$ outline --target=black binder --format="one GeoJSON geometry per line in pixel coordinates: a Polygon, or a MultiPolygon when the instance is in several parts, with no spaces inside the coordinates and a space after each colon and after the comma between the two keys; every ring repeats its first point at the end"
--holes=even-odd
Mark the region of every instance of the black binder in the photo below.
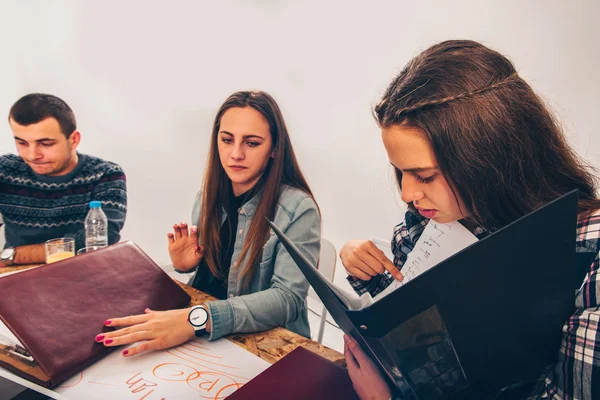
{"type": "Polygon", "coordinates": [[[545,366],[556,360],[561,338],[561,328],[574,309],[575,296],[594,257],[594,253],[576,253],[577,191],[573,191],[504,227],[448,258],[373,304],[360,310],[349,310],[304,256],[275,224],[270,225],[342,330],[354,337],[366,353],[376,362],[390,383],[400,394],[419,399],[456,399],[479,398],[512,384],[537,378],[545,366]]]}

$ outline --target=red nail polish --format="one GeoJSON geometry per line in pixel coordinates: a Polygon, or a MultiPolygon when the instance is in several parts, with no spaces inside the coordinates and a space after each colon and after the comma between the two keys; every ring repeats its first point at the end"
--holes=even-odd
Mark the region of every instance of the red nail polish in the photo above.
{"type": "Polygon", "coordinates": [[[125,356],[128,355],[129,351],[128,350],[125,350],[125,352],[124,350],[122,354],[125,356]]]}
{"type": "Polygon", "coordinates": [[[114,341],[112,339],[108,339],[103,343],[108,344],[110,344],[114,341]]]}
{"type": "Polygon", "coordinates": [[[111,320],[106,320],[105,322],[104,320],[104,325],[110,325],[111,324],[111,320]]]}
{"type": "Polygon", "coordinates": [[[95,339],[97,341],[101,341],[103,340],[105,336],[103,335],[97,335],[95,339]]]}

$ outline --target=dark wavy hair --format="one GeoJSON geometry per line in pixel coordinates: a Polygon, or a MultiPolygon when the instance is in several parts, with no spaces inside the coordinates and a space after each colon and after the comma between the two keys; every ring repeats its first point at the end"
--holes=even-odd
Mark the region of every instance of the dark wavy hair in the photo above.
{"type": "MultiPolygon", "coordinates": [[[[600,209],[600,201],[596,194],[597,183],[590,166],[580,159],[568,144],[562,130],[541,99],[517,73],[513,65],[507,58],[477,42],[465,40],[450,40],[432,46],[411,60],[389,86],[380,102],[374,108],[374,116],[381,127],[401,125],[419,128],[431,143],[441,171],[449,183],[457,199],[461,199],[467,212],[476,222],[488,229],[497,229],[573,189],[579,189],[579,212],[600,209]]],[[[396,169],[397,182],[401,184],[402,172],[396,169]]]]}

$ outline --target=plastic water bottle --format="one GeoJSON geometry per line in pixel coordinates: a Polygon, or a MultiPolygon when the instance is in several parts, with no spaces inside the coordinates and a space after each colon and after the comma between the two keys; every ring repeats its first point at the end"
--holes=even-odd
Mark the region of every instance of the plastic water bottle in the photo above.
{"type": "Polygon", "coordinates": [[[107,218],[101,207],[101,201],[92,201],[89,203],[90,209],[84,222],[85,230],[85,242],[86,248],[90,248],[99,249],[108,245],[108,223],[107,218]]]}

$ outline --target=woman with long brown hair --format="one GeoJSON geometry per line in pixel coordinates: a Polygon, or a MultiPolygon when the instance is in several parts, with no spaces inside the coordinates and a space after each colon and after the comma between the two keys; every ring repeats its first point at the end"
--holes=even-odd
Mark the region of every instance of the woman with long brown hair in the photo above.
{"type": "Polygon", "coordinates": [[[96,339],[108,346],[122,345],[139,341],[145,342],[122,352],[126,357],[149,350],[162,349],[180,344],[193,337],[207,333],[210,341],[231,333],[262,331],[281,326],[310,338],[306,304],[308,282],[269,228],[267,219],[272,220],[289,235],[312,263],[317,264],[320,247],[320,214],[310,189],[299,168],[282,114],[275,100],[263,91],[243,91],[232,94],[220,108],[214,121],[207,167],[203,187],[197,196],[192,215],[195,225],[175,224],[173,233],[168,233],[169,253],[175,268],[181,271],[196,270],[191,285],[220,299],[187,309],[161,312],[148,310],[142,315],[107,320],[106,326],[127,328],[99,335],[96,339]]]}
{"type": "MultiPolygon", "coordinates": [[[[473,41],[452,40],[434,45],[411,60],[389,86],[374,112],[390,162],[394,168],[403,201],[409,205],[405,220],[395,228],[392,243],[393,263],[370,241],[350,241],[339,252],[350,283],[359,294],[369,292],[374,297],[396,279],[402,279],[401,268],[430,219],[440,223],[459,221],[478,236],[494,231],[575,188],[579,191],[579,213],[575,246],[597,253],[600,249],[600,206],[595,178],[588,167],[569,146],[559,126],[540,98],[518,74],[510,61],[499,53],[473,41]]],[[[598,330],[600,288],[599,259],[596,255],[576,299],[576,311],[563,327],[563,339],[556,364],[547,367],[537,382],[527,382],[505,390],[494,398],[600,399],[600,334],[598,330]]],[[[389,400],[390,391],[377,369],[352,338],[345,336],[345,350],[350,376],[361,398],[389,400]]]]}

